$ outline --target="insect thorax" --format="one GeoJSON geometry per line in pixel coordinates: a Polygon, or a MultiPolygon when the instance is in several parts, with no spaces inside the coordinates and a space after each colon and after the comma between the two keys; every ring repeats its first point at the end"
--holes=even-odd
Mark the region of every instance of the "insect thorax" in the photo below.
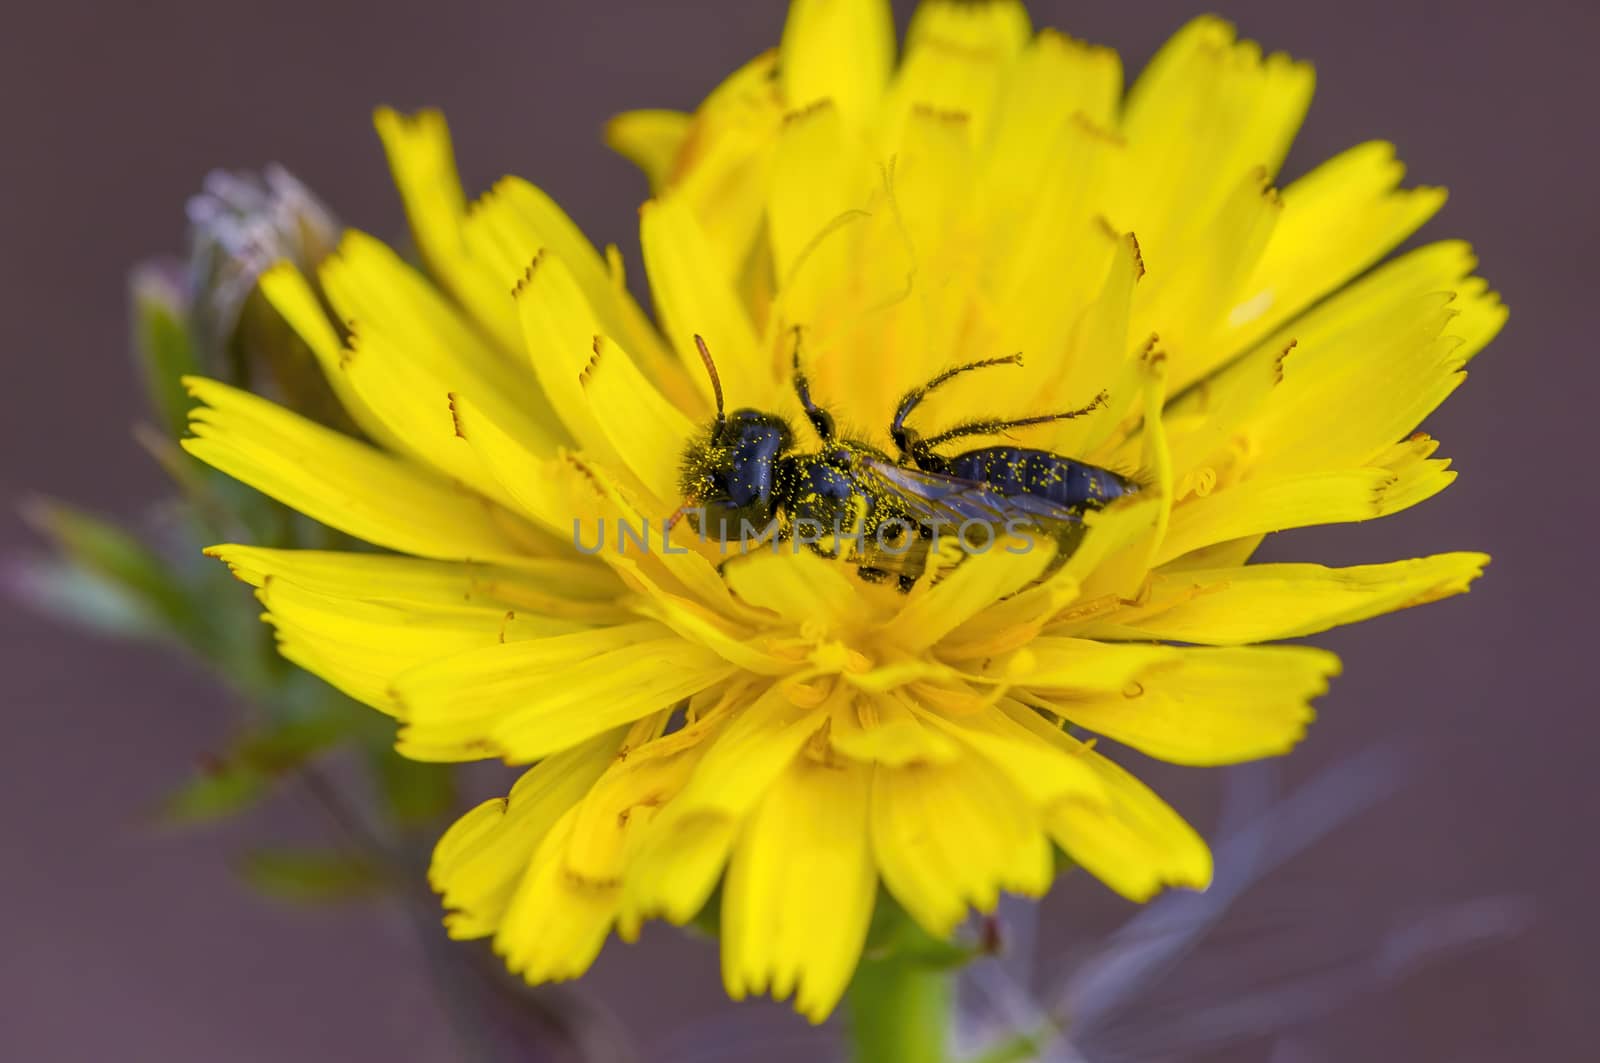
{"type": "Polygon", "coordinates": [[[883,490],[860,471],[862,458],[884,459],[882,453],[858,441],[843,440],[830,443],[819,453],[789,455],[779,464],[776,495],[788,524],[809,520],[825,531],[873,535],[880,527],[898,522],[913,523],[904,501],[892,492],[883,490]]]}

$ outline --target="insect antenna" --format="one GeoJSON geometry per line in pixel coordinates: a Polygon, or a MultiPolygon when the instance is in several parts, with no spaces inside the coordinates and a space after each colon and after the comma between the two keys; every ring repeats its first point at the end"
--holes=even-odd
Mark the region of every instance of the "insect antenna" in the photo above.
{"type": "Polygon", "coordinates": [[[690,512],[696,508],[698,504],[695,499],[688,499],[673,512],[664,525],[664,531],[669,532],[690,512]]]}
{"type": "Polygon", "coordinates": [[[711,354],[702,336],[696,333],[693,338],[709,376],[713,389],[716,406],[716,419],[715,428],[718,433],[726,423],[723,393],[718,373],[711,354]]]}

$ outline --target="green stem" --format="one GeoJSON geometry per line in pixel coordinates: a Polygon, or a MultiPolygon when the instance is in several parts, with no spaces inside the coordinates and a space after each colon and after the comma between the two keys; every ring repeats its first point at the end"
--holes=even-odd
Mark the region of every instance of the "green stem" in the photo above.
{"type": "Polygon", "coordinates": [[[948,1043],[954,994],[954,970],[901,957],[864,961],[856,972],[848,994],[848,1031],[852,1063],[946,1063],[950,1058],[948,1043]]]}

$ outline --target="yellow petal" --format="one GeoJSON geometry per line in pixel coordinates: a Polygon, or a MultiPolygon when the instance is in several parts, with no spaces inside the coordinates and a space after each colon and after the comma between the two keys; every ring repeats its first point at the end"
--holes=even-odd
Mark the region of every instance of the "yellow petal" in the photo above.
{"type": "MultiPolygon", "coordinates": [[[[758,341],[753,324],[731,283],[725,280],[702,227],[683,199],[670,195],[642,206],[640,237],[655,304],[664,331],[683,364],[695,367],[694,379],[705,380],[693,336],[702,335],[715,360],[729,407],[769,408],[775,391],[772,364],[758,341]]],[[[709,395],[709,385],[702,385],[704,393],[709,395]]]]}
{"type": "Polygon", "coordinates": [[[923,651],[996,602],[1033,582],[1054,557],[1053,543],[1035,535],[1030,543],[1002,540],[986,551],[964,558],[950,575],[930,588],[925,582],[913,589],[898,617],[890,624],[896,644],[908,652],[923,651]]]}
{"type": "Polygon", "coordinates": [[[428,873],[429,881],[447,908],[446,924],[453,938],[481,937],[495,932],[539,845],[559,818],[574,806],[611,763],[622,733],[613,731],[545,760],[522,775],[506,797],[488,800],[457,820],[436,844],[428,873]]]}
{"type": "Polygon", "coordinates": [[[919,107],[968,115],[973,137],[979,142],[985,137],[996,106],[1005,73],[1030,36],[1031,26],[1024,6],[1014,0],[999,0],[977,4],[943,0],[928,0],[917,7],[907,34],[905,58],[890,88],[884,107],[882,141],[886,157],[898,150],[906,121],[919,107]]]}
{"type": "Polygon", "coordinates": [[[1067,698],[1041,688],[1029,688],[1031,695],[1071,722],[1162,760],[1191,765],[1223,765],[1286,753],[1298,742],[1314,715],[1308,701],[1326,691],[1328,677],[1339,672],[1338,658],[1323,651],[1298,647],[1251,647],[1222,649],[1183,649],[1171,664],[1145,672],[1122,692],[1067,698]]]}
{"type": "Polygon", "coordinates": [[[692,116],[683,112],[658,109],[641,109],[621,113],[608,120],[605,129],[605,138],[609,146],[639,167],[645,174],[653,194],[659,193],[665,186],[690,131],[692,116]]]}
{"type": "Polygon", "coordinates": [[[464,450],[454,439],[442,393],[469,393],[537,453],[549,454],[567,440],[526,361],[494,347],[425,280],[383,243],[356,231],[346,231],[336,252],[322,263],[318,274],[336,312],[354,334],[336,367],[360,402],[382,421],[387,432],[406,449],[456,475],[464,450]]]}
{"type": "Polygon", "coordinates": [[[860,234],[855,231],[865,219],[872,172],[857,138],[846,130],[837,108],[828,101],[788,115],[777,133],[773,173],[765,212],[783,325],[800,324],[815,329],[838,309],[840,279],[859,267],[855,252],[860,234]]]}
{"type": "MultiPolygon", "coordinates": [[[[575,536],[581,528],[585,552],[598,551],[600,558],[617,570],[630,585],[646,596],[649,604],[669,626],[694,628],[696,634],[685,636],[721,651],[727,650],[727,624],[751,624],[761,617],[760,611],[735,599],[707,554],[685,547],[680,537],[667,549],[659,538],[667,514],[642,512],[625,497],[606,469],[569,455],[567,461],[577,475],[566,504],[575,521],[575,536]],[[590,529],[603,529],[610,539],[592,549],[588,546],[590,529]],[[657,529],[648,549],[634,541],[650,538],[649,528],[657,529]]],[[[764,654],[739,654],[740,664],[760,673],[769,671],[754,660],[764,654]]]]}
{"type": "Polygon", "coordinates": [[[526,366],[509,352],[497,348],[426,279],[383,242],[358,230],[345,230],[337,249],[318,266],[318,277],[339,321],[357,321],[369,330],[379,330],[407,344],[412,361],[438,375],[458,374],[462,380],[482,379],[490,388],[515,389],[526,387],[530,376],[526,366]]]}
{"type": "Polygon", "coordinates": [[[564,541],[587,544],[589,531],[595,526],[586,520],[591,514],[574,505],[574,483],[580,475],[570,462],[561,457],[539,457],[525,447],[522,441],[497,423],[466,396],[447,395],[454,430],[499,489],[498,494],[510,500],[516,510],[564,541]]]}
{"type": "Polygon", "coordinates": [[[1135,777],[1092,749],[1092,744],[1081,743],[1020,702],[1006,700],[999,706],[1013,721],[1042,740],[1079,759],[1095,773],[1102,788],[1103,801],[1067,801],[1059,803],[1045,817],[1050,836],[1077,863],[1125,898],[1143,902],[1168,885],[1202,890],[1211,883],[1212,857],[1203,840],[1183,819],[1135,777]]]}
{"type": "Polygon", "coordinates": [[[667,183],[660,191],[685,202],[708,240],[708,253],[718,276],[733,284],[749,261],[761,225],[762,209],[772,170],[774,133],[785,112],[779,81],[777,49],[771,49],[736,70],[709,94],[695,113],[688,136],[678,154],[667,183]]]}
{"type": "Polygon", "coordinates": [[[843,573],[839,566],[807,550],[792,551],[786,548],[777,553],[755,552],[732,560],[723,567],[724,578],[737,596],[750,604],[770,610],[786,620],[802,625],[809,624],[822,631],[837,631],[862,618],[862,599],[858,585],[843,573]]]}
{"type": "Polygon", "coordinates": [[[646,379],[628,353],[603,336],[596,336],[592,344],[593,355],[579,377],[579,386],[596,412],[596,421],[613,449],[653,496],[667,507],[682,497],[679,488],[681,456],[687,441],[700,429],[646,379]]]}
{"type": "Polygon", "coordinates": [[[1198,548],[1260,533],[1310,525],[1363,521],[1400,511],[1441,491],[1455,478],[1446,460],[1429,458],[1437,444],[1424,438],[1397,445],[1366,467],[1253,480],[1185,502],[1173,511],[1171,524],[1153,564],[1160,565],[1198,548]]]}
{"type": "Polygon", "coordinates": [[[396,675],[420,664],[475,648],[563,634],[587,627],[582,622],[487,606],[466,609],[453,602],[442,606],[411,602],[395,604],[320,593],[288,580],[267,579],[256,595],[268,610],[265,617],[277,630],[280,650],[363,702],[390,714],[397,709],[388,685],[396,675]],[[323,669],[322,661],[336,662],[336,668],[323,669]]]}
{"type": "Polygon", "coordinates": [[[1114,129],[1121,92],[1122,70],[1120,58],[1114,50],[1081,42],[1051,29],[1042,29],[1019,55],[1005,85],[1002,105],[997,109],[985,173],[995,191],[1030,196],[1036,187],[1032,181],[1042,169],[1041,149],[1079,116],[1101,130],[1114,129]]]}
{"type": "Polygon", "coordinates": [[[527,762],[574,745],[602,731],[669,707],[731,675],[734,668],[719,656],[668,634],[652,620],[550,638],[492,646],[455,656],[405,672],[393,684],[406,727],[401,736],[401,750],[418,759],[431,759],[430,751],[471,751],[497,754],[512,762],[527,762]]]}
{"type": "Polygon", "coordinates": [[[691,779],[665,810],[641,844],[626,886],[622,924],[635,925],[645,917],[659,915],[679,925],[694,917],[714,888],[744,819],[783,772],[821,722],[816,708],[794,704],[775,683],[727,723],[700,761],[691,779]]]}
{"type": "Polygon", "coordinates": [[[1394,303],[1372,299],[1362,308],[1359,291],[1340,295],[1296,324],[1297,345],[1276,361],[1276,386],[1235,431],[1244,435],[1253,454],[1248,466],[1252,478],[1345,467],[1370,461],[1415,429],[1465,379],[1464,364],[1498,330],[1506,315],[1496,296],[1474,279],[1440,278],[1440,290],[1394,303]],[[1470,341],[1457,334],[1456,321],[1461,321],[1470,341]]]}
{"type": "Polygon", "coordinates": [[[1048,809],[1066,800],[1092,805],[1108,800],[1105,790],[1097,775],[1080,756],[1042,739],[994,705],[957,719],[933,712],[919,713],[930,725],[946,732],[1003,772],[1023,795],[1039,809],[1048,809]]]}
{"type": "Polygon", "coordinates": [[[1175,468],[1188,478],[1205,472],[1231,481],[1275,466],[1280,471],[1306,471],[1362,463],[1406,433],[1458,378],[1458,369],[1490,339],[1505,321],[1505,308],[1482,280],[1470,275],[1476,262],[1464,243],[1446,242],[1426,246],[1384,265],[1261,342],[1237,361],[1169,406],[1167,413],[1175,468]],[[1369,375],[1400,374],[1404,386],[1372,386],[1369,375]],[[1320,437],[1300,447],[1294,441],[1303,423],[1320,437]],[[1357,395],[1324,396],[1322,387],[1357,395]]]}
{"type": "Polygon", "coordinates": [[[379,108],[373,121],[385,148],[394,180],[403,200],[416,244],[430,271],[506,351],[516,350],[519,336],[514,308],[509,300],[507,287],[492,265],[475,257],[467,247],[461,231],[467,208],[455,162],[449,131],[442,113],[431,109],[405,116],[389,108],[379,108]]]}
{"type": "MultiPolygon", "coordinates": [[[[865,373],[857,360],[839,360],[848,382],[830,389],[827,395],[848,394],[845,415],[870,416],[877,424],[906,390],[968,356],[972,349],[994,354],[986,329],[973,328],[970,294],[981,280],[972,265],[980,227],[973,190],[977,159],[970,115],[918,105],[903,120],[895,153],[881,168],[874,221],[857,233],[865,242],[856,250],[856,269],[863,274],[863,291],[882,293],[863,312],[869,319],[859,324],[871,327],[870,316],[882,316],[883,350],[894,352],[894,360],[865,373]]],[[[939,423],[956,393],[936,392],[919,415],[925,423],[939,423]]]]}
{"type": "Polygon", "coordinates": [[[779,71],[787,106],[798,109],[822,99],[831,99],[851,126],[863,126],[879,106],[894,58],[895,42],[893,19],[889,4],[883,0],[798,0],[790,6],[779,54],[779,71]]]}
{"type": "Polygon", "coordinates": [[[998,62],[1013,60],[1031,37],[1032,27],[1025,6],[1017,0],[988,0],[982,3],[971,3],[964,0],[923,0],[913,14],[907,33],[907,50],[934,42],[988,55],[998,62]]]}
{"type": "Polygon", "coordinates": [[[880,693],[859,692],[837,701],[830,716],[829,742],[834,750],[848,759],[899,768],[915,764],[944,764],[961,757],[961,747],[935,726],[930,725],[915,708],[916,697],[898,692],[880,693]]]}
{"type": "Polygon", "coordinates": [[[1280,197],[1265,179],[1265,169],[1256,168],[1231,185],[1213,220],[1197,229],[1189,242],[1159,247],[1152,259],[1148,240],[1140,245],[1151,271],[1150,282],[1139,287],[1130,332],[1135,338],[1159,332],[1161,347],[1171,359],[1174,392],[1207,375],[1236,352],[1215,339],[1224,317],[1270,242],[1282,209],[1280,197]]]}
{"type": "Polygon", "coordinates": [[[271,549],[235,544],[207,547],[205,554],[223,561],[237,578],[258,589],[269,581],[285,581],[324,596],[441,611],[528,610],[547,615],[592,620],[621,618],[614,602],[623,591],[613,575],[601,565],[577,560],[525,560],[511,566],[469,562],[444,562],[370,553],[271,549]]]}
{"type": "MultiPolygon", "coordinates": [[[[612,436],[620,429],[605,423],[607,412],[596,408],[585,390],[584,376],[595,356],[595,349],[602,332],[600,319],[564,259],[554,252],[540,252],[528,266],[514,296],[529,357],[543,389],[580,446],[590,457],[607,462],[619,471],[629,467],[623,456],[612,444],[612,436]]],[[[601,387],[639,385],[638,401],[658,411],[664,404],[658,396],[642,397],[647,386],[638,383],[636,370],[619,363],[628,356],[618,347],[608,373],[623,374],[623,378],[601,383],[601,387]]],[[[527,449],[515,433],[507,432],[520,449],[527,449]]]]}
{"type": "Polygon", "coordinates": [[[537,255],[554,256],[564,264],[597,325],[589,330],[612,336],[637,355],[656,377],[675,370],[652,326],[605,259],[565,212],[542,190],[519,178],[505,177],[473,204],[463,225],[463,240],[477,259],[493,265],[504,293],[512,293],[537,255]]]}
{"type": "Polygon", "coordinates": [[[242,391],[202,378],[186,378],[186,387],[203,404],[190,413],[193,438],[183,440],[182,446],[194,456],[317,520],[378,545],[433,558],[480,559],[518,556],[534,541],[534,532],[492,503],[452,483],[242,391]]]}
{"type": "Polygon", "coordinates": [[[1075,393],[1065,390],[1071,381],[1102,381],[1107,398],[1098,410],[1064,421],[1044,430],[1043,448],[1074,457],[1094,452],[1128,417],[1140,397],[1145,350],[1134,344],[1130,329],[1135,287],[1146,274],[1136,238],[1129,232],[1111,241],[1111,258],[1098,292],[1074,322],[1061,355],[1059,376],[1050,382],[1037,408],[1079,408],[1089,400],[1081,389],[1075,393]]]}
{"type": "Polygon", "coordinates": [[[1117,227],[1138,232],[1153,272],[1175,264],[1195,232],[1211,220],[1238,182],[1258,166],[1269,181],[1276,173],[1309,104],[1314,81],[1311,68],[1278,52],[1264,58],[1255,42],[1237,41],[1232,25],[1209,15],[1191,21],[1164,45],[1129,90],[1121,129],[1129,143],[1124,179],[1118,181],[1110,215],[1117,227]]]}
{"type": "Polygon", "coordinates": [[[979,757],[965,757],[946,764],[897,767],[878,766],[874,772],[871,799],[871,846],[886,887],[928,933],[946,937],[967,914],[969,906],[991,912],[1002,889],[1037,897],[1049,887],[1053,871],[1051,856],[1036,810],[1001,773],[979,757]]]}
{"type": "Polygon", "coordinates": [[[401,450],[405,442],[393,434],[378,414],[371,410],[339,369],[344,356],[344,345],[310,283],[292,262],[280,261],[263,273],[258,282],[260,292],[313,352],[340,404],[363,433],[390,450],[401,450]]]}
{"type": "Polygon", "coordinates": [[[506,909],[494,941],[495,951],[504,957],[509,969],[534,984],[568,980],[583,975],[594,962],[615,920],[620,891],[617,885],[584,881],[567,873],[564,857],[573,839],[582,804],[571,807],[543,838],[506,909]]]}
{"type": "MultiPolygon", "coordinates": [[[[771,640],[759,632],[766,618],[754,610],[747,616],[718,613],[707,605],[703,597],[689,597],[669,592],[644,574],[642,568],[619,563],[617,567],[626,572],[626,580],[644,592],[645,599],[632,604],[635,613],[656,619],[686,640],[702,646],[745,671],[761,676],[780,676],[794,671],[798,663],[795,656],[771,645],[771,640]]],[[[700,560],[697,554],[686,554],[682,560],[700,560]]],[[[716,571],[708,565],[703,569],[714,577],[716,571]]],[[[719,583],[720,594],[727,594],[727,586],[719,583]]]]}
{"type": "Polygon", "coordinates": [[[1209,645],[1233,645],[1296,638],[1467,591],[1489,560],[1487,554],[1450,553],[1386,564],[1337,568],[1308,564],[1262,564],[1230,568],[1189,570],[1154,574],[1146,604],[1131,607],[1094,621],[1081,632],[1088,639],[1160,639],[1209,645]]]}
{"type": "MultiPolygon", "coordinates": [[[[991,213],[983,222],[986,250],[995,333],[992,354],[1020,352],[1024,359],[1021,371],[1004,377],[1004,391],[1027,402],[1020,415],[1084,404],[1117,379],[1113,368],[1129,351],[1127,302],[1116,303],[1124,281],[1131,288],[1131,254],[1126,243],[1107,230],[1100,212],[1100,182],[1106,178],[1117,145],[1101,130],[1080,120],[1068,122],[1048,141],[1031,149],[1037,164],[1025,170],[1028,187],[996,188],[991,213]],[[1075,339],[1074,332],[1088,330],[1102,332],[1114,326],[1115,336],[1096,335],[1092,347],[1075,339]]],[[[971,411],[971,392],[960,405],[951,397],[951,407],[971,411]]],[[[1054,426],[1039,430],[1045,440],[1056,430],[1054,426]]],[[[954,419],[961,415],[948,407],[944,416],[954,419]]],[[[1014,166],[1007,166],[1008,180],[1015,180],[1014,166]]]]}
{"type": "MultiPolygon", "coordinates": [[[[623,882],[631,872],[641,839],[649,834],[663,808],[670,805],[690,777],[707,749],[704,735],[710,728],[703,720],[666,735],[647,738],[636,745],[625,742],[609,768],[584,797],[575,820],[573,837],[562,860],[567,876],[585,882],[615,886],[620,909],[623,882]]],[[[618,927],[625,939],[637,936],[634,930],[618,927]]],[[[653,725],[638,733],[647,734],[656,729],[653,725]]]]}
{"type": "Polygon", "coordinates": [[[1160,665],[1169,664],[1177,658],[1178,651],[1172,647],[1107,644],[1089,639],[1042,636],[1032,640],[1023,648],[1005,658],[992,662],[985,672],[986,676],[1015,685],[1087,692],[1120,692],[1142,674],[1160,665]]]}
{"type": "Polygon", "coordinates": [[[1440,298],[1433,319],[1410,329],[1399,329],[1363,347],[1353,343],[1301,344],[1283,360],[1284,382],[1249,427],[1252,445],[1259,448],[1262,456],[1251,465],[1251,475],[1261,477],[1319,469],[1346,467],[1370,460],[1416,428],[1466,378],[1457,340],[1436,335],[1446,315],[1440,298]]]}
{"type": "Polygon", "coordinates": [[[1273,237],[1234,304],[1216,345],[1223,350],[1241,350],[1272,332],[1324,294],[1331,292],[1377,261],[1434,215],[1446,200],[1442,188],[1397,189],[1405,169],[1396,159],[1392,144],[1368,141],[1334,157],[1282,190],[1283,215],[1273,237]]]}
{"type": "Polygon", "coordinates": [[[1002,654],[1027,644],[1061,611],[1080,599],[1085,584],[1104,563],[1143,540],[1155,526],[1161,507],[1160,500],[1141,495],[1084,515],[1086,530],[1081,542],[1057,572],[1008,598],[997,600],[951,633],[941,650],[948,659],[957,660],[1002,654]]]}
{"type": "Polygon", "coordinates": [[[823,763],[801,756],[774,782],[742,830],[724,885],[721,934],[724,980],[729,995],[736,1000],[753,993],[769,993],[778,1000],[794,995],[796,1009],[815,1023],[824,1020],[844,993],[863,946],[876,895],[876,876],[868,843],[867,816],[870,769],[860,765],[823,763]]]}

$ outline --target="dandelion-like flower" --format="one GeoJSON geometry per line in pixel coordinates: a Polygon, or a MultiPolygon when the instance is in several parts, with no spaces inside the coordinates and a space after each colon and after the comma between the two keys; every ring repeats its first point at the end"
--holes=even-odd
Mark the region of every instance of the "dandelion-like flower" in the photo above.
{"type": "Polygon", "coordinates": [[[1278,191],[1271,183],[1311,98],[1312,71],[1206,17],[1181,29],[1125,94],[1116,53],[1032,28],[1017,3],[924,3],[898,62],[887,3],[797,0],[779,48],[737,71],[693,114],[641,110],[614,119],[608,135],[652,180],[640,237],[658,325],[629,297],[617,249],[596,250],[538,188],[511,177],[468,206],[439,115],[376,118],[429,278],[373,238],[351,231],[311,279],[284,265],[264,276],[263,291],[314,351],[364,439],[343,435],[222,383],[196,379],[190,453],[325,523],[388,551],[339,553],[218,546],[213,552],[256,589],[285,656],[398,721],[398,749],[415,759],[533,764],[507,795],[468,812],[439,842],[430,873],[457,938],[490,936],[510,967],[535,982],[580,976],[612,932],[631,940],[648,918],[687,923],[715,897],[729,994],[771,993],[820,1021],[850,983],[882,888],[927,933],[942,937],[1005,891],[1041,896],[1056,876],[1056,850],[1131,900],[1210,881],[1209,850],[1187,823],[1095,743],[1101,737],[1174,764],[1222,765],[1285,753],[1299,740],[1338,660],[1317,648],[1263,646],[1464,591],[1487,559],[1467,552],[1351,568],[1246,562],[1269,531],[1382,517],[1431,497],[1454,477],[1417,424],[1452,391],[1506,316],[1462,243],[1434,243],[1370,270],[1442,205],[1441,190],[1398,188],[1402,170],[1388,144],[1361,144],[1278,191]],[[627,541],[580,549],[573,528],[657,527],[683,504],[683,454],[712,430],[712,391],[694,342],[706,338],[730,404],[789,415],[797,448],[815,447],[790,381],[797,327],[813,398],[862,439],[892,451],[885,428],[900,396],[954,365],[1021,352],[1022,364],[992,367],[938,387],[915,412],[927,432],[974,418],[1009,419],[1092,405],[1085,415],[1015,430],[1015,442],[1132,476],[1141,489],[1083,516],[1085,533],[1063,549],[984,550],[897,587],[808,548],[724,555],[687,534],[668,551],[627,541]]]}

